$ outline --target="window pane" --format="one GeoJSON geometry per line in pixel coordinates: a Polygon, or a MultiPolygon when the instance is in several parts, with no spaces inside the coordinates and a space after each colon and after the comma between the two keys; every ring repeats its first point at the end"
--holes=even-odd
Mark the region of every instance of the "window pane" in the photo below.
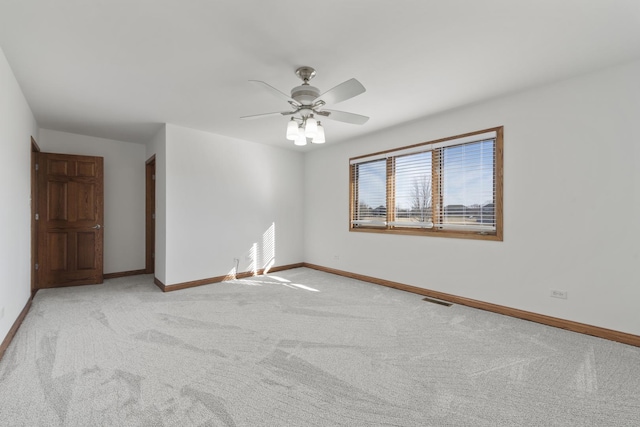
{"type": "Polygon", "coordinates": [[[432,152],[419,153],[395,157],[395,213],[394,226],[432,226],[432,170],[431,166],[432,158],[432,152]]]}
{"type": "Polygon", "coordinates": [[[495,147],[494,140],[490,140],[442,148],[442,174],[443,224],[453,226],[470,225],[491,229],[495,228],[495,194],[494,177],[495,147]]]}
{"type": "Polygon", "coordinates": [[[355,165],[353,167],[355,190],[355,199],[353,220],[356,221],[355,225],[376,226],[384,226],[386,221],[387,202],[386,201],[386,159],[383,159],[355,165]]]}

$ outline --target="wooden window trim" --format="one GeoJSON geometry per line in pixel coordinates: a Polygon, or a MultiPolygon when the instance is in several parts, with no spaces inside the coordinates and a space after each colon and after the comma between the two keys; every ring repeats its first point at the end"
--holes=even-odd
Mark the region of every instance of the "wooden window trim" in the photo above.
{"type": "MultiPolygon", "coordinates": [[[[382,151],[351,158],[349,168],[349,201],[349,231],[354,232],[438,237],[496,241],[503,241],[503,152],[504,148],[503,131],[503,126],[491,128],[417,144],[382,151]],[[354,166],[351,161],[360,159],[438,143],[467,137],[487,132],[496,132],[495,147],[495,170],[494,174],[495,186],[495,219],[496,231],[491,233],[483,233],[475,231],[464,230],[426,229],[405,228],[388,225],[384,228],[362,226],[354,227],[352,223],[356,209],[357,197],[357,183],[354,176],[354,166]]],[[[441,160],[432,162],[432,183],[434,187],[431,192],[439,197],[433,199],[432,208],[434,222],[440,219],[443,201],[441,192],[439,187],[440,183],[439,177],[441,173],[441,160]]],[[[387,222],[394,218],[395,208],[395,183],[394,178],[395,158],[390,156],[387,160],[387,222]]]]}

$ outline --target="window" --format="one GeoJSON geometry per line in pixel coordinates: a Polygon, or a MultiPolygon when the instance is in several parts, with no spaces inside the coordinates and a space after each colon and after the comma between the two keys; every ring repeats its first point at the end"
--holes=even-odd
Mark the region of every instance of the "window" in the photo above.
{"type": "Polygon", "coordinates": [[[491,129],[368,155],[350,159],[350,231],[441,236],[493,240],[502,240],[502,127],[491,129]]]}

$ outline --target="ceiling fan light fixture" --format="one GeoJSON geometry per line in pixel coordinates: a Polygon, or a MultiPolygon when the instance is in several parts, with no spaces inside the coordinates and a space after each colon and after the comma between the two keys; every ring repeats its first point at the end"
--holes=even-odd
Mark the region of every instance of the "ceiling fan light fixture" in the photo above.
{"type": "Polygon", "coordinates": [[[288,122],[286,134],[286,139],[291,140],[296,140],[297,137],[299,132],[298,129],[298,125],[294,118],[292,117],[290,121],[288,122]]]}
{"type": "Polygon", "coordinates": [[[311,138],[315,137],[317,132],[317,125],[313,115],[312,113],[308,118],[305,119],[305,128],[304,132],[306,137],[311,138]]]}
{"type": "Polygon", "coordinates": [[[313,143],[320,144],[325,143],[325,134],[323,126],[322,126],[320,121],[318,121],[317,124],[317,132],[315,136],[313,138],[311,142],[313,143]]]}
{"type": "Polygon", "coordinates": [[[295,145],[303,146],[310,142],[318,144],[325,143],[325,133],[320,121],[314,119],[314,114],[330,119],[346,123],[361,125],[367,122],[369,117],[342,111],[324,109],[325,105],[339,103],[364,93],[366,89],[357,79],[352,78],[322,93],[317,87],[310,85],[309,81],[316,75],[316,71],[312,67],[305,66],[297,68],[295,74],[302,80],[302,84],[293,88],[289,95],[262,81],[254,80],[250,81],[266,90],[273,95],[287,102],[293,110],[245,116],[240,119],[247,120],[276,116],[288,116],[292,118],[287,122],[286,139],[293,141],[295,145]]]}

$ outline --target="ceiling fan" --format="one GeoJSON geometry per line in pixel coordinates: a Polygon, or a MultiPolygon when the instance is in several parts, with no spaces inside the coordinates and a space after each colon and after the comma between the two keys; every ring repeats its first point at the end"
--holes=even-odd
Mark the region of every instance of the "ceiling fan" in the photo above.
{"type": "Polygon", "coordinates": [[[317,121],[316,116],[325,117],[330,119],[347,123],[361,125],[367,122],[369,117],[357,114],[341,111],[325,109],[325,105],[339,103],[363,93],[367,90],[359,81],[353,78],[344,82],[321,94],[319,89],[308,83],[316,74],[315,68],[304,66],[296,69],[295,74],[303,81],[302,85],[293,88],[290,96],[268,84],[262,81],[250,80],[275,96],[288,102],[293,109],[292,111],[276,112],[241,117],[241,119],[248,120],[281,115],[286,116],[292,116],[288,124],[286,135],[287,139],[294,141],[295,145],[307,145],[307,138],[311,138],[311,143],[325,143],[324,129],[320,121],[317,121]]]}

